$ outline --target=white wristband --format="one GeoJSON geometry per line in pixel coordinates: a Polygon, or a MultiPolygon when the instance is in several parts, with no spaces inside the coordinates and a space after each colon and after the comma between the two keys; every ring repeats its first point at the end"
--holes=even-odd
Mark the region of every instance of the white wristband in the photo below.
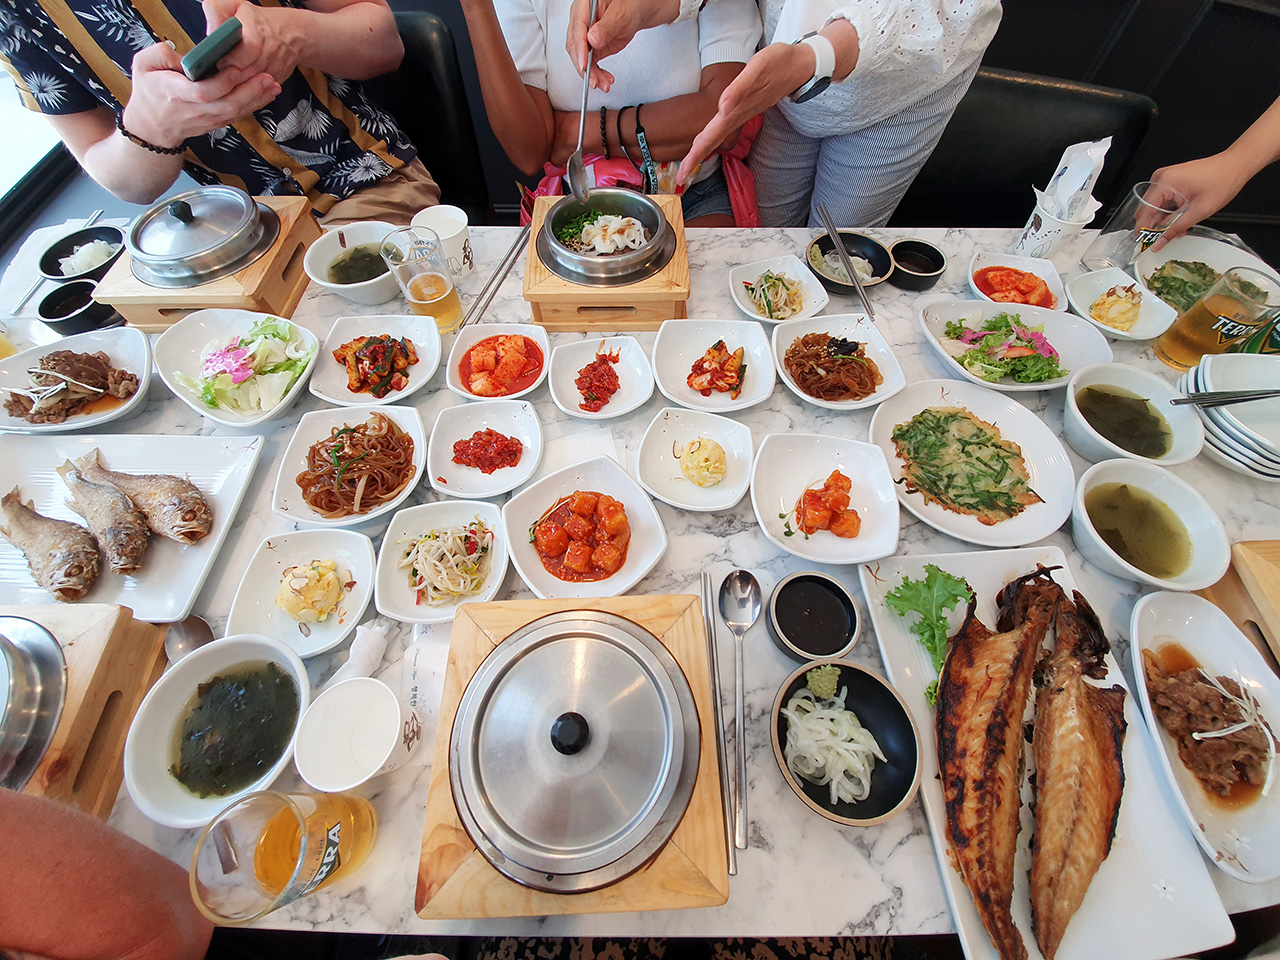
{"type": "Polygon", "coordinates": [[[708,0],[680,0],[679,5],[679,13],[675,22],[683,21],[693,19],[697,17],[708,0]]]}
{"type": "Polygon", "coordinates": [[[833,45],[830,40],[820,34],[815,34],[804,38],[799,43],[809,46],[814,52],[816,60],[814,78],[830,79],[834,72],[836,59],[833,45]]]}

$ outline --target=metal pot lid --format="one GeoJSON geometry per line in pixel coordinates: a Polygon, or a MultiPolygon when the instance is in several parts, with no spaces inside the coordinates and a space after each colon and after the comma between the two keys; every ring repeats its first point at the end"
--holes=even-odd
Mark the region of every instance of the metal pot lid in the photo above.
{"type": "Polygon", "coordinates": [[[696,776],[700,731],[690,689],[676,661],[656,637],[633,622],[600,611],[566,611],[534,621],[508,638],[484,661],[464,692],[454,724],[450,752],[451,783],[458,812],[478,849],[497,869],[519,882],[554,892],[578,892],[606,885],[637,869],[664,844],[684,813],[696,776]]]}
{"type": "Polygon", "coordinates": [[[52,741],[64,706],[66,687],[66,662],[59,643],[43,626],[24,618],[0,616],[0,635],[8,644],[0,656],[0,670],[4,675],[0,701],[0,788],[21,790],[28,782],[52,741]]]}
{"type": "Polygon", "coordinates": [[[193,189],[164,200],[147,210],[134,221],[126,236],[126,245],[132,257],[152,265],[180,263],[211,256],[215,266],[240,258],[252,243],[252,237],[258,225],[259,209],[253,198],[239,188],[215,185],[193,189]]]}

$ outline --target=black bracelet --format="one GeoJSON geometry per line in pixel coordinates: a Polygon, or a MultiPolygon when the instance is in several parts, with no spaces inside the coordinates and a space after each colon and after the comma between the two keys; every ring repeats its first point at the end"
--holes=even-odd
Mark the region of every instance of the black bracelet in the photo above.
{"type": "Polygon", "coordinates": [[[601,106],[600,111],[600,127],[602,147],[602,151],[606,159],[610,158],[608,149],[606,120],[607,110],[606,106],[601,106]]]}
{"type": "Polygon", "coordinates": [[[129,132],[123,124],[122,114],[117,114],[115,120],[116,127],[123,136],[132,143],[157,154],[174,156],[185,153],[186,149],[185,145],[174,147],[162,147],[151,143],[129,132]]]}
{"type": "Polygon", "coordinates": [[[640,172],[641,168],[630,155],[624,140],[622,133],[622,118],[624,113],[627,109],[631,109],[630,105],[619,108],[616,117],[616,132],[619,145],[626,159],[630,162],[637,172],[640,172]]]}
{"type": "Polygon", "coordinates": [[[656,169],[652,158],[643,127],[640,121],[640,111],[644,104],[637,104],[636,109],[635,132],[642,156],[642,166],[641,170],[643,183],[643,191],[647,194],[656,192],[656,169]]]}

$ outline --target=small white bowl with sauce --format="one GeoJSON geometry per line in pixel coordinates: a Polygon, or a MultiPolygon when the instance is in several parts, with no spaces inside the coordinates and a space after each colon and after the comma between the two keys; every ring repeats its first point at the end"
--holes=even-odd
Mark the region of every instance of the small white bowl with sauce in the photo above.
{"type": "Polygon", "coordinates": [[[1130,459],[1111,459],[1093,465],[1079,479],[1072,507],[1072,537],[1084,557],[1108,574],[1168,590],[1191,591],[1205,588],[1220,580],[1230,566],[1230,545],[1223,524],[1209,503],[1194,488],[1159,465],[1130,459]],[[1130,522],[1131,529],[1119,531],[1133,542],[1136,534],[1148,534],[1166,525],[1158,521],[1161,514],[1168,522],[1168,536],[1155,535],[1155,541],[1137,542],[1129,553],[1135,562],[1119,553],[1099,530],[1091,516],[1091,505],[1097,515],[1097,499],[1109,490],[1113,492],[1126,485],[1138,501],[1116,509],[1117,520],[1130,522]],[[1152,560],[1189,550],[1189,559],[1184,569],[1171,562],[1167,570],[1150,571],[1136,564],[1143,559],[1136,551],[1145,549],[1152,560]],[[1150,503],[1152,498],[1166,509],[1150,503]]]}
{"type": "MultiPolygon", "coordinates": [[[[1169,401],[1183,394],[1160,376],[1120,363],[1102,363],[1081,368],[1070,378],[1065,393],[1063,421],[1065,440],[1078,455],[1091,462],[1115,458],[1128,458],[1167,466],[1188,462],[1200,453],[1204,440],[1203,423],[1191,405],[1173,406],[1169,401]],[[1164,419],[1168,433],[1168,449],[1162,454],[1143,454],[1142,440],[1159,432],[1158,424],[1151,422],[1151,433],[1140,436],[1118,432],[1134,426],[1131,418],[1122,424],[1094,424],[1081,407],[1082,398],[1088,408],[1088,397],[1081,394],[1090,388],[1125,397],[1141,398],[1147,400],[1147,409],[1164,419]]],[[[1116,403],[1103,403],[1104,411],[1115,409],[1116,403]]]]}

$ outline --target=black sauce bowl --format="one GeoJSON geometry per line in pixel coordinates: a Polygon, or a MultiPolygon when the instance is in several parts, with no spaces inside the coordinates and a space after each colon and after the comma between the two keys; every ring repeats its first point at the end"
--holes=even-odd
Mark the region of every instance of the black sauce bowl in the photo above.
{"type": "Polygon", "coordinates": [[[895,267],[889,278],[890,283],[900,288],[915,291],[922,291],[933,287],[945,271],[948,262],[942,251],[931,243],[917,239],[901,239],[891,244],[889,251],[895,267]]]}
{"type": "MultiPolygon", "coordinates": [[[[851,255],[861,257],[871,264],[873,271],[873,278],[862,283],[864,289],[877,284],[889,277],[893,270],[893,262],[888,250],[884,245],[870,237],[853,231],[838,230],[846,251],[851,255]]],[[[814,266],[809,254],[816,248],[819,258],[836,249],[830,234],[824,233],[813,239],[806,249],[805,263],[828,291],[856,297],[856,288],[850,283],[844,283],[829,277],[814,266]]]]}
{"type": "Polygon", "coordinates": [[[50,244],[40,258],[38,268],[43,277],[60,283],[87,279],[96,281],[102,279],[125,249],[123,232],[120,228],[109,225],[97,225],[75,231],[62,237],[50,244]],[[71,256],[76,248],[97,239],[117,246],[116,252],[107,261],[92,269],[78,274],[64,275],[60,268],[60,259],[71,256]]]}
{"type": "Polygon", "coordinates": [[[111,305],[93,300],[93,293],[98,283],[92,280],[79,280],[63,284],[42,299],[37,310],[40,319],[56,332],[63,336],[116,326],[124,322],[111,305]]]}
{"type": "Polygon", "coordinates": [[[841,583],[828,575],[815,571],[802,571],[786,576],[776,585],[770,596],[766,612],[766,625],[771,638],[780,651],[795,660],[803,662],[846,656],[856,643],[860,628],[860,615],[850,593],[841,583]],[[847,628],[821,634],[814,630],[832,622],[838,624],[843,616],[847,628]],[[816,591],[818,606],[801,600],[799,591],[816,591]],[[832,616],[822,619],[820,607],[825,607],[832,616]]]}
{"type": "Polygon", "coordinates": [[[770,728],[774,754],[782,774],[794,793],[811,809],[829,820],[850,826],[868,826],[886,821],[902,811],[914,798],[920,785],[922,762],[920,739],[914,721],[897,691],[882,677],[863,666],[842,659],[811,662],[797,669],[783,683],[773,705],[770,728]],[[816,785],[793,774],[787,767],[784,751],[789,720],[781,712],[795,692],[806,685],[806,672],[829,663],[840,669],[839,687],[848,689],[844,707],[853,711],[863,726],[872,734],[887,760],[874,762],[869,795],[859,802],[831,801],[829,787],[816,785]]]}

